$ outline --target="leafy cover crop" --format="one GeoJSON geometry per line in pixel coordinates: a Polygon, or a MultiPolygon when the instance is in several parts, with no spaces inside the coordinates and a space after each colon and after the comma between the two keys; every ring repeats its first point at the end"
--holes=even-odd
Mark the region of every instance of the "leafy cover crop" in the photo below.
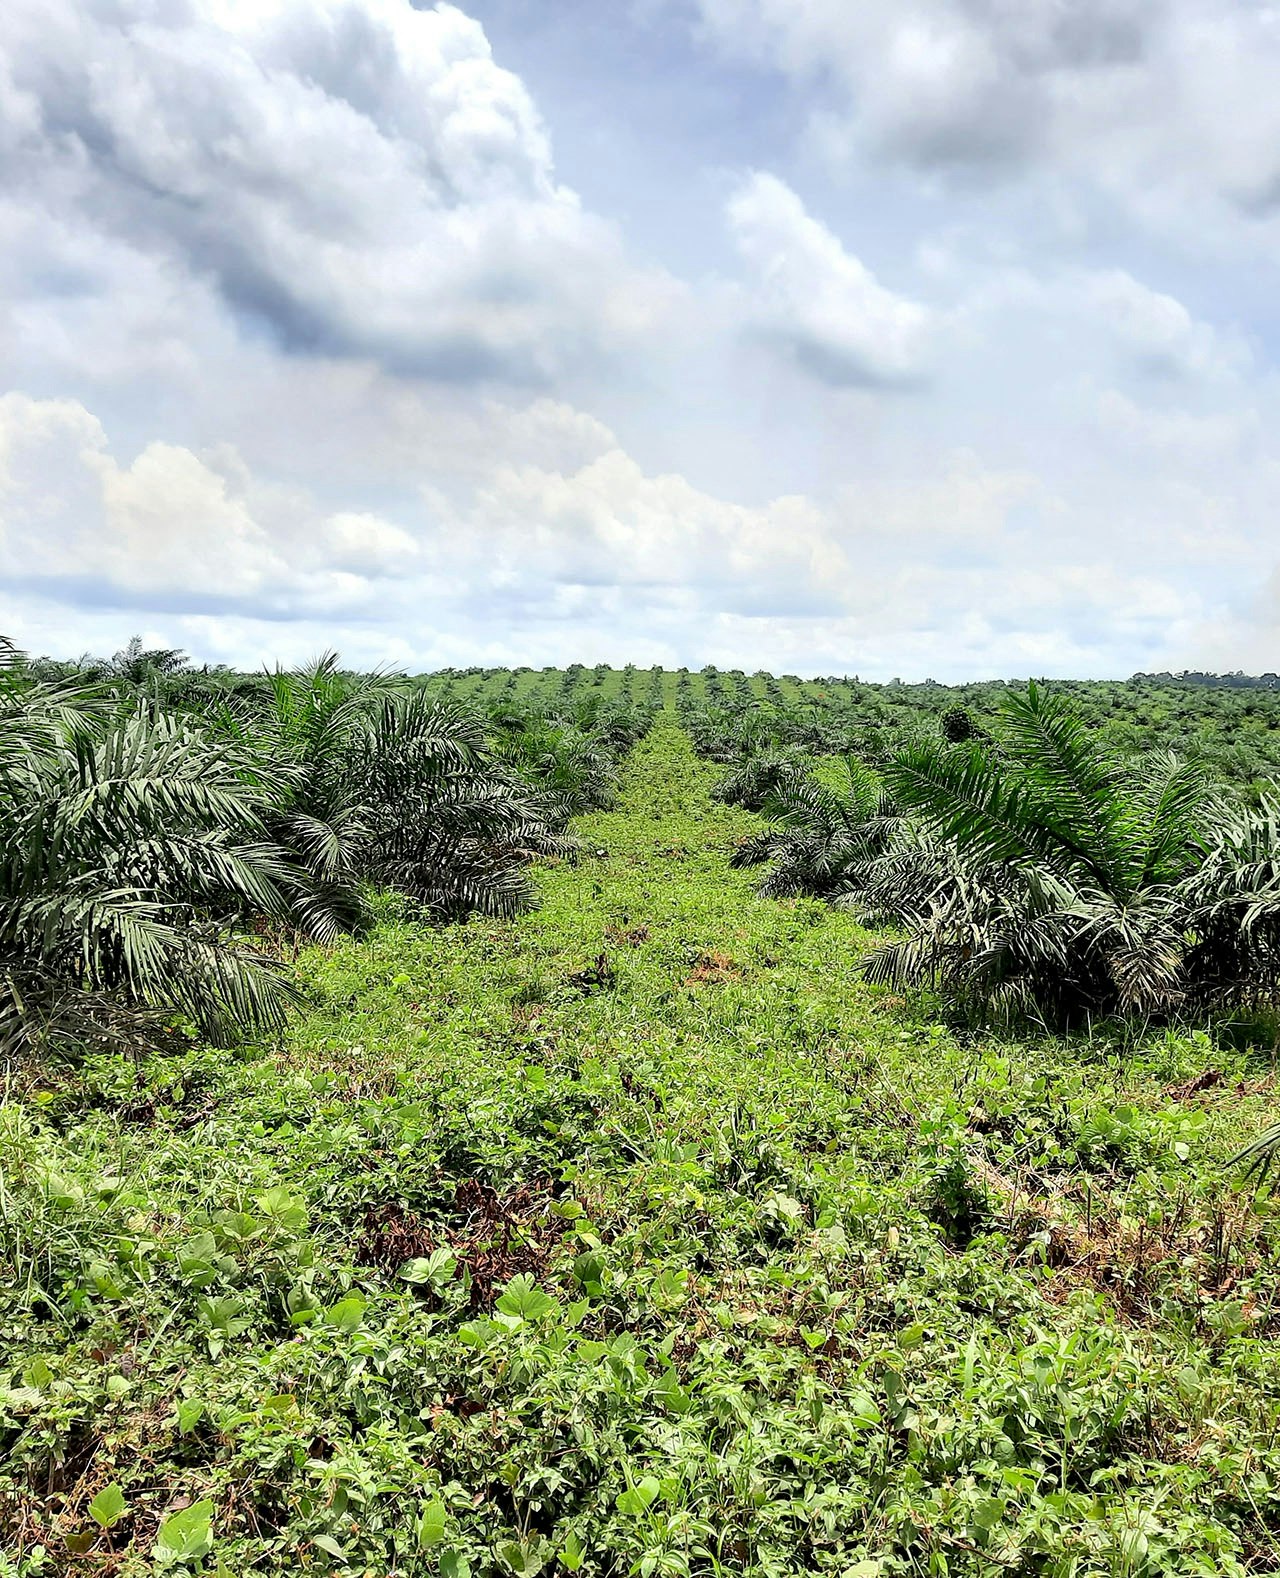
{"type": "Polygon", "coordinates": [[[538,870],[539,911],[429,929],[387,913],[368,937],[300,958],[308,1005],[278,1044],[132,1060],[106,1054],[11,1086],[0,1112],[1,1526],[5,1574],[150,1573],[805,1575],[1041,1574],[1072,1578],[1264,1574],[1280,1565],[1280,1385],[1274,1203],[1240,1189],[1224,1158],[1278,1114],[1270,1056],[1168,1031],[1119,1059],[1100,1041],[1016,1043],[951,1035],[927,1009],[858,980],[867,933],[825,903],[762,898],[728,856],[759,821],[709,797],[719,773],[666,720],[628,758],[616,810],[581,819],[582,859],[538,870]]]}

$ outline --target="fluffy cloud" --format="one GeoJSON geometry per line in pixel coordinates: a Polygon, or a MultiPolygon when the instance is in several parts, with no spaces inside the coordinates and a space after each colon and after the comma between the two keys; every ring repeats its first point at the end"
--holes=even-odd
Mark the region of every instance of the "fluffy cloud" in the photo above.
{"type": "Polygon", "coordinates": [[[1057,116],[1104,84],[1119,97],[1130,74],[1143,68],[1163,27],[1165,6],[1131,0],[929,0],[877,0],[852,8],[836,0],[697,0],[704,25],[721,44],[775,62],[793,75],[828,84],[834,91],[833,108],[847,115],[868,143],[922,166],[1020,162],[1055,135],[1057,116]]]}
{"type": "Polygon", "coordinates": [[[1195,316],[1183,301],[1166,291],[1156,290],[1125,269],[1043,263],[1036,270],[1026,266],[971,269],[961,281],[953,325],[969,330],[969,343],[995,346],[1001,355],[1027,351],[1028,339],[1055,332],[1061,342],[1053,361],[1044,365],[1044,378],[1104,376],[1118,372],[1149,387],[1160,384],[1188,396],[1198,389],[1233,398],[1256,372],[1252,348],[1238,330],[1195,316]]]}
{"type": "Polygon", "coordinates": [[[756,296],[751,313],[756,331],[784,347],[806,371],[830,385],[892,386],[910,384],[921,377],[932,321],[926,308],[886,289],[857,257],[848,252],[828,228],[808,214],[796,193],[774,175],[756,172],[739,187],[726,208],[734,240],[754,279],[756,296]]]}
{"type": "MultiPolygon", "coordinates": [[[[183,616],[219,611],[262,620],[375,619],[393,636],[427,606],[445,607],[456,620],[469,607],[520,606],[533,621],[602,591],[672,609],[756,610],[769,616],[839,610],[853,597],[850,568],[824,511],[806,498],[783,498],[757,510],[715,498],[676,475],[648,476],[597,424],[581,419],[591,439],[607,438],[611,447],[574,471],[500,464],[461,508],[452,508],[428,485],[409,525],[364,511],[324,511],[306,491],[259,479],[228,447],[199,454],[181,446],[151,441],[130,460],[119,459],[101,422],[80,403],[11,393],[0,398],[0,571],[9,586],[48,596],[76,596],[100,606],[158,608],[183,616]]],[[[508,422],[571,428],[574,415],[538,403],[508,422]]]]}
{"type": "MultiPolygon", "coordinates": [[[[991,470],[972,452],[946,457],[933,474],[841,489],[827,497],[782,496],[753,507],[712,495],[678,474],[650,474],[614,442],[577,468],[500,464],[455,507],[428,488],[418,506],[395,517],[322,508],[308,492],[253,475],[231,449],[202,452],[152,441],[131,457],[118,455],[101,423],[79,403],[9,395],[0,402],[0,616],[23,642],[65,650],[119,644],[122,615],[163,622],[157,635],[211,658],[296,658],[338,642],[361,660],[423,666],[485,658],[507,662],[563,660],[567,630],[578,653],[621,661],[683,661],[692,628],[702,658],[813,671],[955,675],[994,670],[1097,669],[1103,653],[1121,649],[1159,656],[1209,618],[1213,605],[1161,575],[1112,563],[1106,547],[1026,529],[1029,521],[1088,522],[1078,502],[1049,494],[1033,475],[991,470]],[[52,605],[79,605],[59,620],[52,605]]],[[[574,416],[539,404],[522,414],[528,422],[572,429],[574,416]]]]}
{"type": "Polygon", "coordinates": [[[199,456],[180,446],[153,441],[125,465],[112,452],[101,422],[76,401],[41,401],[13,392],[0,397],[0,569],[10,587],[75,598],[105,606],[159,608],[179,613],[224,609],[277,620],[326,614],[358,617],[374,603],[377,582],[402,575],[414,565],[419,547],[406,530],[366,512],[326,513],[304,494],[255,482],[233,450],[199,456]]]}
{"type": "Polygon", "coordinates": [[[839,0],[691,0],[703,33],[722,49],[780,69],[806,86],[817,131],[833,146],[851,146],[870,159],[886,157],[932,173],[1001,173],[1049,162],[1094,186],[1122,191],[1127,199],[1155,207],[1209,193],[1246,212],[1268,211],[1280,202],[1280,104],[1272,88],[1280,68],[1280,20],[1273,6],[1259,3],[1224,5],[1215,0],[871,0],[853,7],[839,0]]]}
{"type": "Polygon", "coordinates": [[[465,532],[498,584],[550,584],[628,589],[640,595],[702,607],[806,614],[844,607],[851,595],[851,569],[824,513],[805,497],[779,498],[758,509],[732,503],[696,489],[682,475],[646,475],[631,456],[614,447],[589,464],[568,475],[539,467],[505,468],[477,495],[465,532]]]}
{"type": "Polygon", "coordinates": [[[665,34],[661,95],[620,79],[634,64],[570,35],[521,51],[522,8],[500,8],[510,52],[536,79],[586,206],[556,173],[546,127],[522,79],[495,61],[481,26],[453,7],[387,0],[17,0],[0,10],[0,626],[40,650],[113,649],[133,630],[216,660],[296,659],[337,644],[358,662],[700,661],[879,675],[1126,671],[1263,651],[1276,630],[1274,534],[1280,479],[1267,439],[1280,423],[1266,282],[1239,237],[1266,235],[1279,149],[1275,22],[1266,6],[1112,0],[699,1],[708,28],[784,74],[799,93],[750,77],[752,118],[718,114],[745,80],[665,34]],[[815,106],[854,159],[821,188],[781,131],[815,106]],[[605,207],[688,275],[684,285],[635,261],[605,207]],[[627,145],[609,119],[618,87],[653,110],[627,145]],[[1179,223],[1178,248],[1146,219],[1179,223]]]}
{"type": "Polygon", "coordinates": [[[1194,318],[1183,303],[1168,293],[1151,289],[1122,269],[1112,269],[1079,276],[1081,315],[1092,317],[1108,326],[1117,344],[1132,360],[1138,370],[1158,378],[1187,379],[1220,379],[1247,370],[1250,352],[1238,338],[1194,318]]]}
{"type": "Polygon", "coordinates": [[[547,133],[520,79],[495,64],[481,26],[448,4],[421,11],[405,0],[277,0],[199,5],[169,0],[123,10],[114,0],[15,0],[0,13],[0,171],[11,194],[52,212],[80,236],[92,231],[209,280],[234,311],[265,325],[291,350],[373,356],[388,367],[447,380],[539,380],[632,343],[663,308],[671,289],[661,277],[627,266],[616,232],[555,179],[547,133]]]}

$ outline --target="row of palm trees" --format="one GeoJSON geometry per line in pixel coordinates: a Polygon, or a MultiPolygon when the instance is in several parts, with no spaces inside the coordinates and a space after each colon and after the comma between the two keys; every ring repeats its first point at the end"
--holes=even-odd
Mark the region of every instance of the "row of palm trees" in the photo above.
{"type": "Polygon", "coordinates": [[[64,1046],[132,1045],[185,1019],[202,1036],[219,1042],[279,1026],[297,991],[275,944],[282,935],[326,943],[369,924],[373,892],[394,889],[428,919],[511,915],[530,901],[529,859],[572,847],[564,829],[588,782],[597,801],[602,759],[577,775],[553,769],[586,750],[580,739],[547,739],[537,761],[494,745],[487,722],[440,703],[398,677],[344,673],[335,657],[243,687],[195,686],[179,707],[145,676],[105,672],[49,674],[0,639],[0,1056],[64,1046]]]}
{"type": "MultiPolygon", "coordinates": [[[[279,1025],[296,991],[274,943],[283,935],[329,943],[370,923],[372,893],[391,888],[429,919],[512,915],[531,900],[530,859],[569,850],[569,816],[610,801],[617,759],[648,719],[593,698],[575,713],[468,715],[395,675],[351,675],[331,655],[306,668],[229,683],[184,673],[179,654],[129,650],[90,670],[34,665],[0,639],[0,1054],[50,1045],[129,1044],[182,1018],[214,1041],[279,1025]]],[[[898,930],[866,959],[869,978],[898,986],[929,983],[974,1016],[1016,1015],[1064,1026],[1088,1016],[1158,1015],[1274,1002],[1280,971],[1280,800],[1244,806],[1194,768],[1159,755],[1129,763],[1110,756],[1062,698],[1035,687],[1008,693],[994,731],[912,741],[874,771],[850,756],[836,778],[815,779],[802,752],[762,737],[763,749],[742,753],[720,788],[721,797],[765,811],[767,829],[736,853],[737,864],[765,864],[763,890],[773,895],[816,894],[898,930]]]]}
{"type": "Polygon", "coordinates": [[[851,759],[841,788],[823,785],[792,765],[762,800],[769,827],[737,853],[739,864],[767,863],[763,890],[776,895],[813,893],[855,910],[870,924],[894,926],[898,934],[868,954],[865,974],[884,985],[930,985],[972,1017],[1027,1017],[1058,1028],[1093,1017],[1169,1015],[1186,1011],[1240,1011],[1274,1001],[1280,980],[1280,801],[1268,794],[1248,806],[1193,767],[1165,755],[1126,761],[1109,756],[1064,700],[1034,685],[1006,696],[994,737],[919,739],[885,762],[878,777],[851,759]]]}

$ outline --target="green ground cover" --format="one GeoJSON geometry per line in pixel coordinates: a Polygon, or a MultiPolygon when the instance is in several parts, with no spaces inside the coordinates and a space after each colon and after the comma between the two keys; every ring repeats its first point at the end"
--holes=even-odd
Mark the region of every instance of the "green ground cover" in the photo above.
{"type": "Polygon", "coordinates": [[[1103,1037],[1021,1044],[954,1036],[928,1009],[857,981],[866,933],[825,905],[765,901],[727,856],[757,820],[708,798],[721,767],[699,761],[668,714],[630,756],[618,808],[579,820],[584,857],[539,871],[542,908],[515,921],[428,929],[387,916],[370,938],[300,958],[310,1003],[279,1046],[93,1062],[15,1081],[0,1112],[3,1370],[0,1374],[0,1571],[508,1574],[1042,1574],[1068,1578],[1280,1571],[1280,1387],[1274,1202],[1224,1165],[1233,1149],[1278,1117],[1271,1049],[1255,1034],[1155,1033],[1122,1051],[1103,1037]]]}
{"type": "MultiPolygon", "coordinates": [[[[849,750],[867,760],[882,761],[919,732],[936,735],[941,720],[951,709],[963,709],[980,729],[996,721],[1009,685],[1021,690],[1026,682],[993,681],[946,686],[932,681],[882,684],[835,676],[813,679],[716,669],[613,668],[602,664],[595,667],[443,670],[415,680],[434,695],[486,710],[495,706],[549,707],[590,700],[675,709],[704,748],[728,761],[746,749],[744,729],[757,746],[767,735],[821,754],[849,750]]],[[[1280,775],[1280,687],[1263,683],[1235,684],[1231,675],[1209,684],[1169,676],[1137,675],[1126,681],[1051,681],[1051,686],[1094,731],[1100,745],[1124,757],[1173,750],[1223,782],[1255,787],[1280,775]]]]}

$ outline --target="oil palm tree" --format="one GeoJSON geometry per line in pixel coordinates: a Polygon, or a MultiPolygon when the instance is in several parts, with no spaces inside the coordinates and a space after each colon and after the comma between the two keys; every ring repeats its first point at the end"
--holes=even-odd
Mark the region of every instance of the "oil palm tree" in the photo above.
{"type": "Polygon", "coordinates": [[[1221,800],[1200,772],[1169,757],[1150,758],[1134,777],[1096,748],[1085,728],[1064,702],[1033,684],[1006,699],[999,747],[922,741],[898,755],[884,770],[888,789],[912,818],[921,838],[857,875],[867,908],[895,914],[909,935],[876,949],[865,966],[870,979],[895,984],[930,982],[974,1010],[1026,1013],[1060,1024],[1088,1015],[1170,1013],[1198,991],[1194,934],[1197,906],[1188,885],[1202,864],[1221,813],[1221,800]]]}
{"type": "Polygon", "coordinates": [[[348,763],[349,782],[365,828],[364,873],[368,880],[404,893],[424,915],[434,919],[464,919],[474,913],[507,917],[530,905],[534,896],[527,869],[534,856],[569,854],[577,842],[562,832],[563,807],[555,795],[533,788],[491,752],[481,719],[433,702],[421,691],[401,691],[383,698],[354,743],[348,763]]]}
{"type": "Polygon", "coordinates": [[[714,798],[731,805],[737,805],[760,813],[771,800],[782,798],[807,777],[812,762],[798,752],[775,748],[758,752],[739,763],[714,785],[711,792],[714,798]]]}
{"type": "Polygon", "coordinates": [[[491,754],[481,720],[438,702],[391,674],[356,675],[343,670],[332,652],[307,667],[272,674],[266,691],[225,704],[218,713],[218,728],[255,762],[268,798],[267,824],[271,837],[287,854],[293,881],[292,925],[297,932],[322,944],[364,928],[370,917],[368,893],[377,884],[404,892],[428,916],[460,918],[474,912],[508,915],[532,897],[526,870],[531,852],[563,851],[569,845],[552,831],[556,809],[491,754]]]}
{"type": "Polygon", "coordinates": [[[560,822],[587,810],[611,805],[618,782],[613,752],[607,740],[592,729],[562,723],[542,714],[508,716],[496,740],[496,754],[546,797],[547,807],[560,822]]]}
{"type": "Polygon", "coordinates": [[[761,810],[770,824],[766,830],[740,847],[731,859],[739,867],[770,862],[770,867],[759,885],[762,895],[785,898],[803,893],[832,899],[845,893],[861,871],[884,852],[893,837],[898,820],[877,776],[852,756],[840,758],[840,782],[832,786],[798,770],[781,777],[776,788],[766,796],[761,810]]]}
{"type": "Polygon", "coordinates": [[[1207,1002],[1233,1005],[1246,1010],[1276,1002],[1280,987],[1280,800],[1273,789],[1263,789],[1256,802],[1225,802],[1203,840],[1202,855],[1184,887],[1192,915],[1188,965],[1200,997],[1207,1002]]]}
{"type": "Polygon", "coordinates": [[[283,913],[286,872],[262,825],[260,787],[245,777],[243,760],[182,720],[108,703],[96,690],[74,682],[36,683],[7,643],[0,655],[0,1050],[8,1056],[47,1046],[131,1041],[148,1028],[182,1014],[207,1038],[217,1040],[278,1025],[294,992],[275,963],[245,937],[244,917],[283,913]]]}

